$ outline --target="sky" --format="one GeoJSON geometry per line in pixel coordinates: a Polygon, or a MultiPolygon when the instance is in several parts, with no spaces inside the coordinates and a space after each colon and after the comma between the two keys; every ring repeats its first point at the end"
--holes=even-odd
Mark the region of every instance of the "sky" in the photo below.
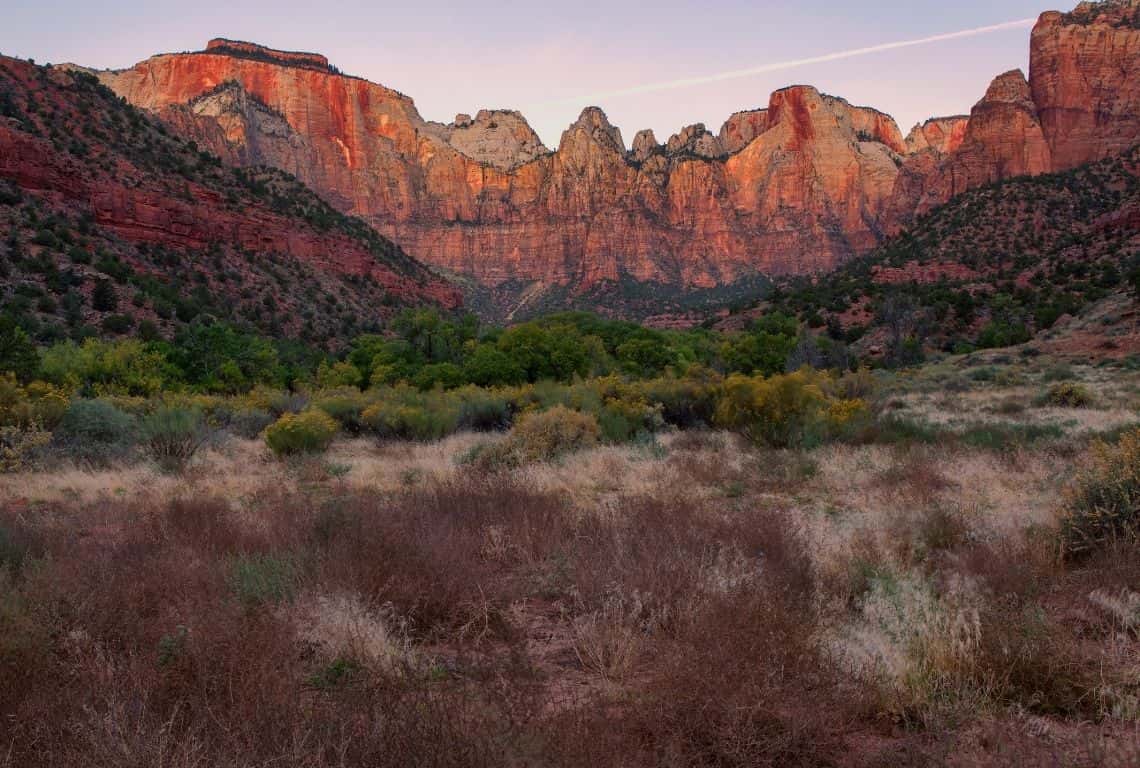
{"type": "Polygon", "coordinates": [[[551,149],[585,105],[601,106],[629,145],[638,129],[651,128],[662,143],[686,125],[701,122],[715,132],[732,112],[766,106],[770,92],[787,85],[806,83],[856,104],[876,107],[894,116],[905,134],[913,124],[934,116],[968,113],[994,76],[1010,69],[1028,69],[1029,26],[780,68],[771,66],[891,43],[912,41],[1034,17],[1051,7],[1038,0],[861,0],[801,0],[795,1],[731,0],[632,2],[589,0],[553,4],[491,0],[303,2],[296,0],[134,0],[0,0],[0,53],[45,63],[73,62],[96,68],[125,68],[156,53],[202,49],[213,36],[248,40],[283,49],[320,52],[343,71],[392,87],[412,97],[424,118],[450,123],[456,114],[491,108],[519,109],[551,149]],[[645,85],[676,85],[647,91],[645,85]],[[750,69],[741,76],[717,77],[750,69]]]}

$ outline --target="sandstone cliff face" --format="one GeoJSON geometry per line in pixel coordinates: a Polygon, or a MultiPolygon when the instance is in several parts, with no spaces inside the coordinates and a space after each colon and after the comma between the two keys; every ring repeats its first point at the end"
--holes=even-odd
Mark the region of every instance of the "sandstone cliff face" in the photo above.
{"type": "Polygon", "coordinates": [[[1083,3],[1071,14],[1051,12],[1042,15],[1032,34],[1030,63],[1032,94],[1051,151],[1055,170],[1065,169],[1123,152],[1140,142],[1140,0],[1119,0],[1108,3],[1083,3]]]}
{"type": "Polygon", "coordinates": [[[638,134],[632,152],[599,108],[588,108],[564,134],[555,153],[546,150],[520,114],[500,111],[460,116],[449,126],[424,122],[409,99],[382,86],[339,75],[306,58],[293,68],[284,53],[239,51],[220,45],[204,53],[158,56],[123,72],[100,73],[104,82],[134,104],[161,112],[171,125],[236,163],[272,165],[290,171],[341,209],[363,217],[419,259],[494,286],[513,281],[582,286],[626,278],[688,286],[715,286],[758,272],[793,273],[831,267],[877,241],[876,219],[890,195],[904,141],[890,117],[799,86],[775,94],[768,109],[734,116],[717,137],[698,124],[684,128],[662,148],[651,132],[638,134]]]}
{"type": "Polygon", "coordinates": [[[735,113],[714,136],[700,124],[686,127],[661,145],[649,130],[636,134],[631,151],[600,109],[589,107],[563,135],[556,151],[547,151],[519,113],[487,110],[444,125],[424,121],[409,98],[382,86],[338,74],[310,54],[288,54],[222,41],[203,53],[157,56],[123,72],[100,73],[104,83],[136,105],[160,112],[170,125],[234,163],[271,165],[290,171],[340,209],[361,216],[420,260],[470,276],[489,287],[522,283],[586,287],[601,281],[627,278],[685,287],[722,285],[758,272],[776,274],[825,270],[875,245],[915,216],[969,189],[1010,177],[1058,170],[1118,151],[1140,140],[1140,0],[1116,0],[1108,4],[1083,5],[1071,14],[1044,13],[1033,34],[1031,78],[1015,71],[999,76],[968,118],[934,118],[903,137],[891,117],[799,85],[773,93],[767,108],[735,113]]]}
{"type": "Polygon", "coordinates": [[[730,153],[735,153],[741,150],[768,127],[768,115],[765,109],[738,112],[729,117],[727,121],[722,125],[718,136],[725,150],[730,153]]]}
{"type": "Polygon", "coordinates": [[[1010,71],[996,78],[981,101],[973,108],[959,147],[945,155],[929,149],[912,157],[903,170],[889,208],[893,215],[904,219],[915,213],[924,213],[966,191],[997,181],[1024,175],[1036,175],[1052,170],[1050,151],[1036,113],[1029,86],[1022,71],[1010,71]]]}
{"type": "Polygon", "coordinates": [[[968,115],[955,117],[933,118],[915,126],[905,139],[907,154],[914,154],[932,148],[939,154],[948,154],[957,150],[964,140],[969,119],[968,115]]]}
{"type": "MultiPolygon", "coordinates": [[[[236,268],[246,259],[281,259],[301,262],[322,274],[371,278],[395,298],[413,304],[433,301],[452,308],[462,304],[459,291],[372,234],[365,235],[331,214],[320,224],[288,206],[271,205],[268,198],[232,181],[232,173],[207,166],[196,169],[181,156],[175,166],[165,162],[177,154],[168,135],[153,143],[157,130],[146,141],[146,151],[139,151],[141,129],[107,130],[124,122],[106,104],[124,110],[111,96],[95,93],[93,87],[66,70],[42,70],[26,62],[0,57],[0,89],[22,119],[0,118],[0,178],[66,211],[88,216],[91,223],[120,243],[158,245],[185,253],[204,252],[216,246],[232,256],[236,268]],[[83,119],[96,128],[83,134],[84,148],[80,153],[46,137],[83,119]],[[28,104],[40,104],[44,113],[27,113],[28,104]],[[36,126],[35,120],[54,121],[36,126]]],[[[211,118],[199,118],[187,107],[175,113],[188,127],[224,145],[226,140],[222,126],[211,118]]],[[[323,206],[311,193],[290,181],[279,190],[301,207],[323,206]]],[[[197,154],[180,145],[176,149],[196,160],[197,154]]]]}
{"type": "Polygon", "coordinates": [[[1116,155],[1140,142],[1140,0],[1113,0],[1101,3],[1082,3],[1071,13],[1045,12],[1032,31],[1030,51],[1031,64],[1028,82],[1021,72],[1009,72],[996,78],[984,99],[976,105],[966,125],[929,123],[913,132],[907,142],[912,154],[901,171],[883,223],[888,232],[896,231],[918,213],[923,213],[964,191],[1010,177],[1068,170],[1090,161],[1116,155]],[[949,136],[940,147],[931,136],[949,136]]]}

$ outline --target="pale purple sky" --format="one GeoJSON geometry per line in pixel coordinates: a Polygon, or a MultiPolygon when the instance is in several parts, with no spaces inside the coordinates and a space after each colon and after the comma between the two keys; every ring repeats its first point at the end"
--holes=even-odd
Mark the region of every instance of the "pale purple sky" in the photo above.
{"type": "Polygon", "coordinates": [[[789,84],[808,83],[855,103],[877,107],[895,116],[905,134],[914,123],[932,116],[968,112],[997,73],[1028,66],[1028,27],[646,93],[614,93],[645,85],[699,77],[1030,18],[1049,8],[1036,0],[925,2],[918,0],[801,0],[797,2],[750,1],[624,3],[598,0],[551,4],[505,0],[409,2],[301,2],[297,0],[151,0],[147,2],[115,0],[0,0],[0,53],[45,62],[73,62],[100,68],[124,68],[154,53],[202,49],[209,38],[221,36],[253,41],[279,48],[321,52],[344,71],[387,85],[412,96],[424,117],[449,122],[457,112],[473,113],[480,108],[514,108],[523,112],[548,146],[556,147],[561,133],[587,104],[602,106],[629,144],[638,128],[653,128],[661,142],[688,123],[703,122],[715,132],[726,117],[736,110],[766,106],[771,91],[789,84]]]}

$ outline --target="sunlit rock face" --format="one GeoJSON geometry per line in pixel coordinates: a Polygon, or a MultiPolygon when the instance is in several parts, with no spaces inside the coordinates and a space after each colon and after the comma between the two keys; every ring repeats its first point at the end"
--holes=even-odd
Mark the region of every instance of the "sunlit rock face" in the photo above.
{"type": "Polygon", "coordinates": [[[1031,36],[1030,86],[1043,130],[1050,148],[1054,170],[1061,170],[1123,152],[1140,142],[1140,0],[1119,0],[1105,3],[1082,3],[1070,14],[1051,12],[1042,15],[1031,36]]]}
{"type": "Polygon", "coordinates": [[[903,136],[890,116],[798,85],[773,93],[766,108],[737,112],[714,134],[699,124],[683,128],[661,144],[651,131],[639,131],[628,149],[620,132],[597,107],[585,108],[552,151],[545,147],[520,113],[486,109],[445,124],[424,121],[410,98],[383,86],[337,73],[320,55],[279,52],[245,43],[214,41],[204,52],[156,56],[126,71],[99,73],[104,83],[139,107],[159,112],[172,127],[234,163],[272,165],[291,172],[340,209],[361,216],[417,258],[492,286],[514,281],[584,287],[606,280],[656,281],[683,288],[720,286],[754,274],[796,274],[827,270],[871,248],[914,216],[965,190],[1009,177],[1067,168],[1123,149],[1139,141],[1140,43],[1136,0],[1122,1],[1043,15],[1033,33],[1030,77],[1014,71],[998,77],[968,117],[934,118],[903,136]]]}
{"type": "Polygon", "coordinates": [[[907,154],[914,154],[931,148],[940,154],[947,154],[956,151],[964,140],[969,116],[953,116],[955,117],[932,118],[924,123],[915,126],[905,139],[907,154]]]}

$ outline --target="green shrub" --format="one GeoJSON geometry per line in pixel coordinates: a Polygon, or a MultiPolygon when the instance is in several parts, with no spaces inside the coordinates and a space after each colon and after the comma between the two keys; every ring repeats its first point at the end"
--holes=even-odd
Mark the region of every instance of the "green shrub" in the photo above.
{"type": "Polygon", "coordinates": [[[511,431],[508,441],[510,449],[516,451],[523,460],[534,461],[549,461],[570,453],[593,447],[600,441],[601,431],[596,418],[589,414],[571,410],[560,405],[546,411],[524,415],[511,431]]]}
{"type": "Polygon", "coordinates": [[[609,398],[596,415],[603,438],[610,443],[626,443],[642,436],[652,435],[660,429],[663,425],[659,407],[652,407],[642,401],[609,398]]]}
{"type": "Polygon", "coordinates": [[[122,456],[132,448],[138,436],[138,427],[136,418],[104,400],[77,399],[71,403],[53,435],[53,444],[65,454],[88,461],[101,462],[122,456]]]}
{"type": "Polygon", "coordinates": [[[360,433],[363,427],[362,414],[370,404],[367,396],[358,390],[350,387],[343,387],[337,389],[321,392],[313,397],[312,406],[323,411],[335,419],[346,432],[355,435],[360,433]]]}
{"type": "Polygon", "coordinates": [[[1099,442],[1093,445],[1091,463],[1079,473],[1068,493],[1062,525],[1061,534],[1065,555],[1070,558],[1078,558],[1115,543],[1140,544],[1140,427],[1125,433],[1115,445],[1099,442]]]}
{"type": "Polygon", "coordinates": [[[457,428],[478,431],[497,431],[506,429],[510,426],[513,419],[512,405],[507,397],[500,393],[474,387],[468,387],[454,392],[459,401],[457,428]]]}
{"type": "Polygon", "coordinates": [[[994,422],[975,424],[968,427],[958,434],[958,438],[963,444],[976,449],[998,452],[1003,452],[1049,440],[1056,440],[1064,436],[1064,431],[1061,427],[1051,424],[1019,424],[994,422]]]}
{"type": "Polygon", "coordinates": [[[16,573],[20,570],[28,555],[28,548],[25,542],[19,540],[16,534],[0,524],[0,572],[7,570],[11,573],[16,573]]]}
{"type": "Polygon", "coordinates": [[[339,657],[310,676],[309,685],[318,689],[332,689],[356,678],[361,672],[360,664],[349,658],[339,657]]]}
{"type": "Polygon", "coordinates": [[[364,427],[381,438],[424,441],[437,440],[454,432],[459,428],[460,410],[460,401],[454,394],[439,392],[421,392],[409,386],[403,385],[390,389],[376,390],[372,394],[380,399],[365,410],[361,417],[364,427]]]}
{"type": "Polygon", "coordinates": [[[756,443],[778,448],[812,447],[825,441],[847,435],[867,421],[869,409],[862,399],[848,399],[837,396],[837,383],[831,375],[804,368],[794,373],[766,378],[735,375],[726,380],[716,411],[716,424],[740,432],[756,443]]]}
{"type": "Polygon", "coordinates": [[[113,334],[124,334],[130,331],[134,325],[134,320],[131,316],[123,314],[107,315],[102,322],[102,327],[105,332],[113,334]]]}
{"type": "Polygon", "coordinates": [[[382,438],[422,441],[438,440],[454,431],[456,423],[456,414],[450,410],[437,411],[424,406],[395,403],[382,403],[371,407],[363,414],[363,421],[370,430],[382,438]]]}
{"type": "Polygon", "coordinates": [[[338,422],[325,412],[317,409],[310,409],[297,414],[286,413],[266,429],[264,434],[266,443],[275,454],[282,456],[324,452],[330,445],[338,430],[338,422]]]}
{"type": "Polygon", "coordinates": [[[1090,406],[1094,401],[1092,394],[1083,385],[1070,381],[1053,384],[1039,399],[1038,404],[1047,406],[1069,408],[1084,408],[1090,406]]]}
{"type": "Polygon", "coordinates": [[[209,431],[205,420],[201,412],[195,409],[172,407],[162,407],[144,418],[142,426],[143,441],[152,458],[166,471],[179,471],[189,463],[200,448],[208,439],[209,431]]]}
{"type": "Polygon", "coordinates": [[[1059,364],[1050,367],[1042,374],[1042,380],[1047,383],[1066,381],[1076,378],[1076,375],[1071,366],[1067,364],[1059,364]]]}
{"type": "Polygon", "coordinates": [[[268,555],[249,555],[234,558],[231,562],[227,583],[239,603],[249,608],[286,601],[294,595],[299,574],[299,568],[294,560],[288,557],[268,555]]]}
{"type": "Polygon", "coordinates": [[[65,390],[46,383],[37,381],[21,386],[12,374],[0,374],[0,426],[9,426],[32,430],[35,429],[52,430],[58,425],[69,407],[69,398],[65,390]]]}
{"type": "Polygon", "coordinates": [[[714,373],[702,370],[695,370],[684,379],[662,378],[641,382],[638,388],[648,403],[659,406],[661,418],[668,424],[681,428],[705,427],[711,425],[714,419],[717,400],[717,391],[721,383],[719,377],[714,373]]]}

